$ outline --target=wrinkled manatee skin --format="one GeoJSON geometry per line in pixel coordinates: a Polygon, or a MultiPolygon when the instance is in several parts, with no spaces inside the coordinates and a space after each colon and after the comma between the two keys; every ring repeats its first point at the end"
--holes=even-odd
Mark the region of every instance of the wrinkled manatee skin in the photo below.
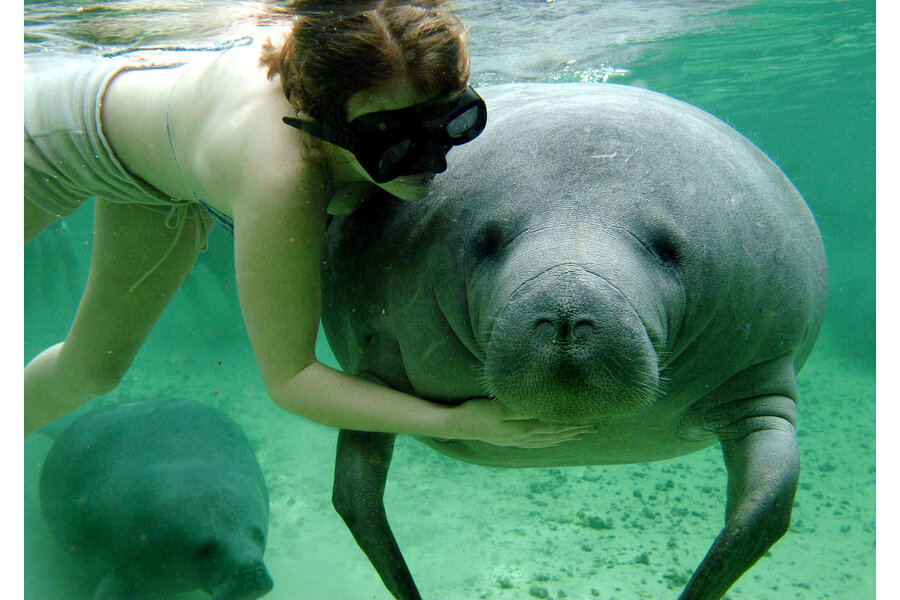
{"type": "Polygon", "coordinates": [[[268,491],[254,453],[241,428],[221,411],[195,401],[162,399],[107,406],[80,417],[60,433],[47,455],[40,474],[39,491],[42,513],[53,536],[76,558],[109,571],[95,593],[94,600],[137,597],[142,593],[177,592],[203,588],[216,600],[246,600],[261,597],[273,587],[262,557],[268,528],[268,491]]]}

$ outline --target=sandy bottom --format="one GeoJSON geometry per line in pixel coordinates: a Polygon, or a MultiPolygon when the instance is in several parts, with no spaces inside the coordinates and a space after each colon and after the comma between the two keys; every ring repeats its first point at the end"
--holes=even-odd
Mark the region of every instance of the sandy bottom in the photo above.
{"type": "MultiPolygon", "coordinates": [[[[424,598],[448,600],[601,599],[608,600],[675,599],[723,524],[726,477],[718,447],[670,461],[629,466],[515,470],[498,470],[453,461],[403,436],[398,441],[384,499],[393,529],[424,598]]],[[[271,493],[271,516],[266,560],[276,583],[269,600],[392,600],[330,504],[336,432],[281,412],[266,397],[247,345],[175,352],[159,336],[148,343],[119,389],[91,405],[159,396],[190,397],[221,407],[243,426],[255,447],[271,493]]],[[[800,376],[802,474],[790,532],[727,593],[730,600],[864,600],[875,597],[875,374],[852,371],[836,357],[827,338],[822,340],[800,376]]],[[[25,441],[25,599],[88,599],[95,582],[66,561],[44,527],[37,508],[36,483],[40,462],[52,442],[38,434],[25,441]]],[[[207,598],[195,592],[178,599],[207,598]]]]}

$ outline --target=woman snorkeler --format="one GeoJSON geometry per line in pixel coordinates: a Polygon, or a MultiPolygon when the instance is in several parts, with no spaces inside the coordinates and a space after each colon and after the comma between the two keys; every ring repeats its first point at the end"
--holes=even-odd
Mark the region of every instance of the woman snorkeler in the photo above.
{"type": "Polygon", "coordinates": [[[486,441],[498,445],[542,447],[577,438],[591,428],[543,425],[481,397],[450,408],[392,390],[319,364],[314,354],[320,309],[320,257],[328,215],[353,211],[376,186],[406,201],[422,198],[428,180],[446,168],[445,153],[480,134],[487,114],[479,95],[468,84],[468,59],[463,28],[441,0],[413,2],[293,2],[291,28],[278,40],[262,36],[252,44],[218,52],[176,53],[160,62],[124,58],[82,57],[50,62],[46,57],[26,57],[25,100],[25,240],[30,240],[58,218],[67,216],[89,197],[96,195],[91,265],[87,285],[66,339],[40,353],[25,368],[25,435],[117,386],[162,312],[190,272],[214,219],[233,229],[237,287],[243,319],[269,397],[285,411],[337,428],[486,441]]]}

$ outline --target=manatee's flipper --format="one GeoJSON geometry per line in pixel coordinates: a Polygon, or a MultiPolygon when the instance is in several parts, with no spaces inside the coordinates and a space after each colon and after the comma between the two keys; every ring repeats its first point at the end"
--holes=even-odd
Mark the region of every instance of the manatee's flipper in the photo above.
{"type": "MultiPolygon", "coordinates": [[[[341,430],[338,439],[333,490],[333,505],[389,590],[397,600],[422,600],[388,523],[383,502],[385,483],[391,460],[396,434],[391,434],[341,430]]],[[[372,336],[357,368],[357,375],[372,382],[408,393],[414,392],[403,367],[403,362],[397,342],[377,333],[372,336]]]]}
{"type": "Polygon", "coordinates": [[[793,500],[798,481],[799,459],[794,423],[795,404],[789,398],[777,396],[763,396],[739,403],[740,418],[720,428],[719,434],[728,475],[728,494],[725,526],[680,596],[678,600],[719,600],[736,580],[760,558],[789,528],[793,500]]]}
{"type": "Polygon", "coordinates": [[[389,434],[341,430],[338,440],[333,495],[333,505],[346,524],[360,547],[365,553],[388,589],[397,600],[422,600],[388,523],[383,502],[384,487],[396,436],[389,434]]]}

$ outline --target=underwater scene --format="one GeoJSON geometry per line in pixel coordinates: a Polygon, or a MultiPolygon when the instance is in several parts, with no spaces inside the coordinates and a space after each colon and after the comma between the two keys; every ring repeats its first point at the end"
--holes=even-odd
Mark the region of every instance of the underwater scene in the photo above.
{"type": "MultiPolygon", "coordinates": [[[[456,0],[454,11],[468,29],[472,85],[485,96],[490,120],[494,87],[509,84],[552,84],[560,90],[622,86],[664,94],[710,113],[747,138],[776,164],[804,198],[822,235],[828,271],[827,306],[818,339],[798,377],[797,432],[800,472],[789,529],[722,597],[731,600],[863,600],[875,598],[875,388],[875,0],[456,0]]],[[[720,443],[674,458],[621,464],[500,469],[455,459],[402,434],[397,438],[384,493],[386,515],[422,598],[448,600],[676,600],[725,524],[728,483],[720,443]]],[[[234,240],[217,224],[204,251],[116,389],[76,410],[76,415],[127,402],[164,398],[194,401],[221,410],[243,430],[250,446],[228,443],[217,454],[224,472],[252,469],[254,452],[270,505],[264,561],[274,586],[264,598],[276,600],[392,600],[392,596],[331,503],[338,431],[281,411],[268,396],[243,325],[235,284],[234,240]]],[[[216,51],[243,44],[256,27],[279,24],[276,17],[260,18],[267,5],[244,0],[181,0],[25,1],[24,54],[117,56],[137,50],[216,51]]],[[[91,254],[93,200],[52,225],[24,247],[24,363],[65,338],[87,280],[91,254]]],[[[53,537],[41,509],[39,477],[57,433],[52,427],[25,437],[24,578],[26,600],[89,600],[107,575],[101,569],[80,563],[53,537]]],[[[326,365],[341,368],[320,329],[315,355],[326,365]]],[[[153,599],[198,600],[211,595],[196,591],[148,595],[153,599]]],[[[565,91],[554,93],[561,110],[566,110],[565,91]]],[[[75,468],[64,461],[52,466],[66,472],[75,468]]],[[[109,521],[114,522],[123,507],[114,506],[109,521]]],[[[184,514],[207,510],[186,504],[184,514]]],[[[574,186],[583,173],[570,173],[574,186]]]]}

